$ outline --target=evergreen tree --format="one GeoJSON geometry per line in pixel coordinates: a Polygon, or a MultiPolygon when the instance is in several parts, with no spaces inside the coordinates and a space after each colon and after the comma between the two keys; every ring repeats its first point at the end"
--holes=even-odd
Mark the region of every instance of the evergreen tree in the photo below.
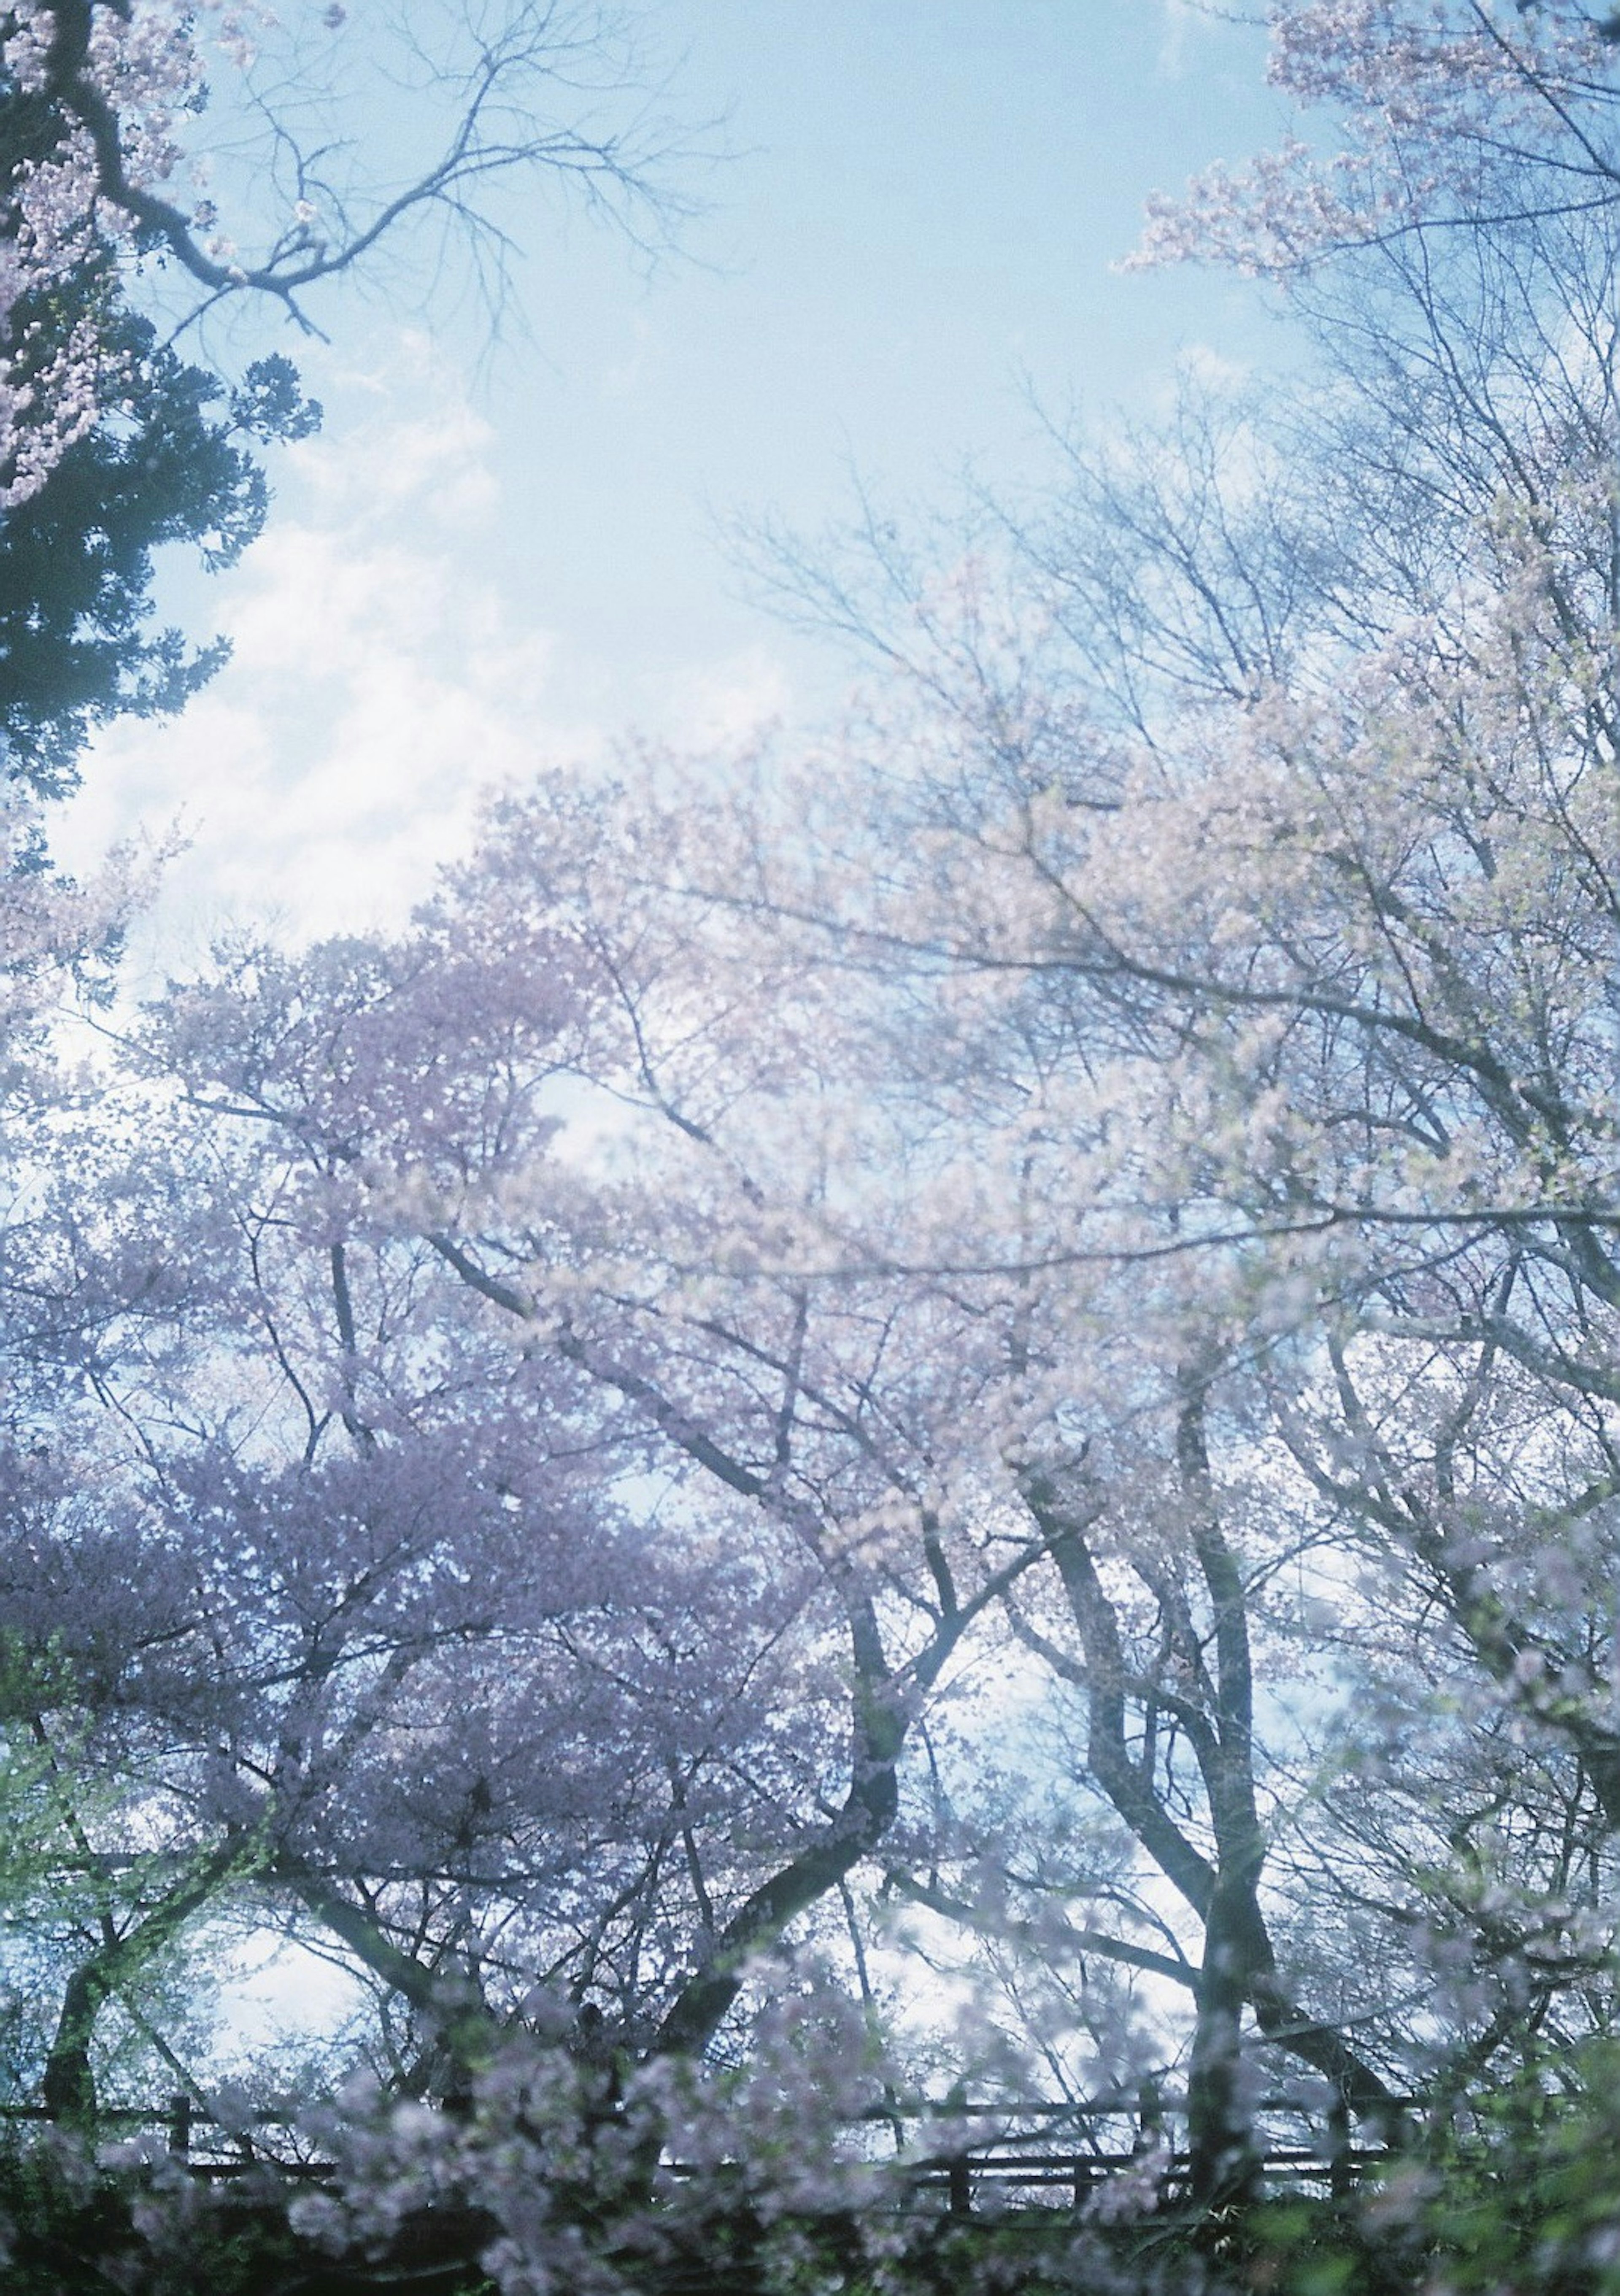
{"type": "Polygon", "coordinates": [[[45,796],[61,795],[75,783],[78,758],[93,728],[122,713],[149,716],[179,709],[226,657],[223,640],[190,650],[177,628],[152,627],[154,554],[164,544],[192,545],[211,570],[231,565],[263,528],[269,496],[255,446],[308,435],[321,419],[318,405],[302,396],[292,364],[279,354],[255,362],[238,388],[182,359],[124,302],[109,266],[100,264],[22,312],[27,325],[39,321],[37,359],[88,313],[94,320],[102,373],[95,423],[61,455],[41,488],[0,520],[0,729],[8,772],[45,796]]]}

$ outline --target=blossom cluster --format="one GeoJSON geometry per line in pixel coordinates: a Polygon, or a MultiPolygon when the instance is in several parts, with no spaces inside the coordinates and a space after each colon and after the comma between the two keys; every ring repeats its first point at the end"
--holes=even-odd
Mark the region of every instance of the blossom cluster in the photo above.
{"type": "MultiPolygon", "coordinates": [[[[0,510],[35,496],[66,451],[92,428],[125,377],[102,348],[94,300],[77,291],[92,272],[124,262],[137,248],[142,223],[130,201],[161,191],[181,169],[183,124],[206,100],[200,12],[178,0],[135,0],[126,7],[102,0],[16,0],[0,13],[0,102],[21,119],[29,106],[37,123],[20,135],[0,196],[0,510]]],[[[239,70],[250,65],[256,11],[204,0],[214,48],[239,70]]]]}
{"type": "Polygon", "coordinates": [[[5,13],[0,52],[0,102],[37,99],[49,107],[50,127],[32,150],[24,149],[0,193],[0,510],[37,494],[62,455],[94,426],[105,387],[98,327],[93,311],[71,317],[65,330],[53,324],[56,297],[94,261],[132,247],[135,218],[109,193],[90,126],[64,97],[78,79],[107,106],[129,181],[137,185],[162,181],[176,165],[176,119],[198,96],[201,68],[184,12],[167,0],[143,0],[126,13],[101,5],[73,12],[89,20],[82,28],[40,0],[20,0],[5,13]],[[71,54],[75,31],[82,37],[82,56],[71,54]]]}
{"type": "Polygon", "coordinates": [[[1275,280],[1301,275],[1337,253],[1393,242],[1431,223],[1486,232],[1496,223],[1521,224],[1527,214],[1567,212],[1572,195],[1582,210],[1616,196],[1614,47],[1591,10],[1575,0],[1543,0],[1514,8],[1456,0],[1277,0],[1270,13],[1270,80],[1298,110],[1325,109],[1330,130],[1320,147],[1294,137],[1237,170],[1218,164],[1196,176],[1182,195],[1152,198],[1133,268],[1186,259],[1215,261],[1275,280]]]}

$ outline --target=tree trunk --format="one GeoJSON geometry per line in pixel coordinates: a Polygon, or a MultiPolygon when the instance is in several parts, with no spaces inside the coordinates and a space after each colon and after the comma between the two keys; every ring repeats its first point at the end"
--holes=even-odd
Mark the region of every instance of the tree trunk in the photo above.
{"type": "Polygon", "coordinates": [[[1188,2088],[1190,2196],[1203,2209],[1250,2202],[1256,2195],[1260,2157],[1255,2140],[1253,2101],[1243,2060],[1242,2017],[1256,1977],[1257,1913],[1252,1885],[1221,1874],[1207,1915],[1203,1964],[1195,1989],[1195,2023],[1188,2088]]]}
{"type": "Polygon", "coordinates": [[[97,2097],[90,2051],[96,2017],[113,1988],[105,1955],[98,1955],[76,1968],[66,1983],[54,2035],[46,2060],[41,2084],[42,2101],[48,2117],[54,2121],[78,2124],[93,2123],[97,2111],[97,2097]]]}

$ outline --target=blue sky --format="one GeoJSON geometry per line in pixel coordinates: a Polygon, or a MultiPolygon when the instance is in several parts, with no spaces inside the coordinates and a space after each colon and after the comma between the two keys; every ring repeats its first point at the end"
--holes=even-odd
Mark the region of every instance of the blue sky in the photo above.
{"type": "Polygon", "coordinates": [[[511,216],[530,253],[518,277],[524,322],[495,346],[396,279],[392,299],[337,299],[324,310],[333,343],[304,364],[330,414],[322,438],[278,457],[272,528],[237,573],[173,592],[196,631],[227,630],[237,659],[177,726],[116,728],[102,742],[60,843],[79,866],[111,835],[188,836],[148,939],[149,962],[177,961],[219,924],[270,920],[318,932],[397,914],[466,837],[479,790],[557,758],[585,765],[631,728],[699,742],[732,738],[761,718],[814,718],[851,666],[784,631],[746,598],[723,538],[727,521],[767,513],[814,533],[850,504],[853,472],[887,505],[946,505],[968,463],[995,484],[1038,484],[1045,454],[1032,403],[1100,422],[1161,398],[1180,356],[1260,364],[1287,351],[1253,290],[1221,275],[1119,274],[1147,193],[1275,137],[1259,34],[1160,0],[652,0],[649,19],[689,117],[726,112],[732,156],[692,181],[708,209],[685,234],[686,256],[645,276],[610,234],[552,204],[511,216]]]}

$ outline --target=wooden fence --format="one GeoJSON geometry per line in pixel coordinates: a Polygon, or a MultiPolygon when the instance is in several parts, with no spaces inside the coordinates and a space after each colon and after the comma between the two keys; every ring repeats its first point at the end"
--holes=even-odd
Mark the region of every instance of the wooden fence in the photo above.
{"type": "MultiPolygon", "coordinates": [[[[903,2176],[908,2192],[940,2197],[953,2216],[1032,2205],[1064,2210],[1084,2210],[1111,2177],[1144,2167],[1144,2155],[1153,2154],[1161,2198],[1171,2204],[1186,2194],[1190,2162],[1181,2132],[1183,2107],[1150,2091],[1138,2095],[1084,2101],[917,2102],[871,2108],[863,2118],[865,2152],[876,2161],[887,2149],[909,2156],[903,2176]],[[936,2123],[941,2142],[937,2151],[929,2144],[936,2123]]],[[[269,2113],[220,2119],[191,2095],[178,2092],[160,2107],[108,2107],[96,2114],[95,2133],[104,2138],[161,2130],[168,2150],[203,2178],[229,2178],[261,2163],[289,2176],[316,2182],[332,2174],[332,2163],[301,2157],[291,2117],[269,2113]]],[[[1389,2144],[1356,2142],[1343,2110],[1315,2112],[1295,2098],[1267,2098],[1257,2108],[1259,2168],[1265,2189],[1342,2197],[1389,2155],[1389,2144]]],[[[50,2118],[40,2106],[0,2105],[0,2121],[39,2123],[50,2118]]],[[[1420,2100],[1396,2099],[1391,2110],[1403,2117],[1421,2117],[1420,2100]]]]}

